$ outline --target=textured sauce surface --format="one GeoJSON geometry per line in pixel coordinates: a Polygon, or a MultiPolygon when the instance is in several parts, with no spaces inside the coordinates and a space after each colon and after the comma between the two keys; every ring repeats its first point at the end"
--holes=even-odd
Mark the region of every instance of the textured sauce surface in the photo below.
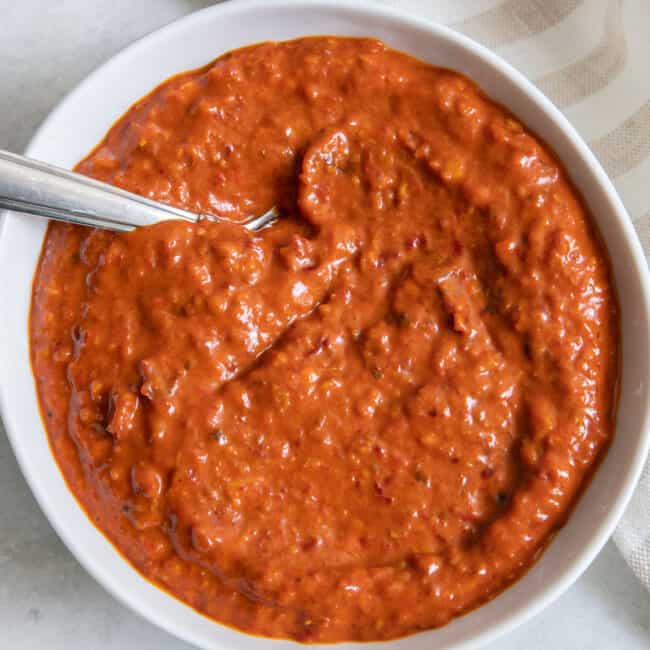
{"type": "Polygon", "coordinates": [[[493,597],[529,568],[566,516],[613,431],[618,341],[616,304],[606,257],[581,201],[554,156],[534,135],[458,73],[429,66],[371,40],[318,38],[254,46],[224,56],[205,68],[173,78],[133,106],[78,170],[153,199],[239,221],[278,205],[285,217],[257,234],[233,224],[167,222],[122,235],[58,224],[50,225],[34,284],[31,335],[33,369],[53,452],[71,489],[98,527],[143,575],[211,618],[253,633],[309,641],[386,639],[437,626],[493,597]]]}

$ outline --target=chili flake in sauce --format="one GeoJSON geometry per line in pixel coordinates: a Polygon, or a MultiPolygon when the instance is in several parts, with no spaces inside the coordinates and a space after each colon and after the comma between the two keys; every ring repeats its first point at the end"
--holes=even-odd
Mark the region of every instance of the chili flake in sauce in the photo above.
{"type": "Polygon", "coordinates": [[[311,38],[290,42],[261,44],[225,55],[203,69],[172,78],[132,107],[77,170],[144,196],[239,221],[278,205],[286,217],[257,234],[229,224],[167,222],[123,235],[51,223],[34,283],[31,329],[32,362],[51,446],[69,486],[97,526],[143,575],[206,615],[249,632],[310,642],[386,639],[437,626],[493,597],[525,571],[566,518],[584,482],[612,436],[618,351],[617,310],[606,257],[584,206],[553,154],[533,134],[462,75],[422,63],[370,39],[311,38]]]}

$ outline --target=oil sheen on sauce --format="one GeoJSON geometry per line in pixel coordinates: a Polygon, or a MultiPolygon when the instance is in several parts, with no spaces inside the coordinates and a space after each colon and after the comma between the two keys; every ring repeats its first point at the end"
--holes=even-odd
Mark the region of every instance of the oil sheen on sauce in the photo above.
{"type": "Polygon", "coordinates": [[[167,222],[125,234],[50,224],[34,283],[31,328],[33,370],[53,453],[73,493],[96,525],[144,576],[207,616],[251,633],[310,642],[387,639],[441,625],[498,594],[530,566],[568,514],[583,485],[612,436],[618,351],[617,310],[607,258],[582,203],[553,154],[532,133],[464,77],[394,52],[373,39],[317,38],[262,44],[225,55],[206,67],[171,79],[133,106],[78,169],[85,174],[154,199],[239,221],[278,205],[284,218],[257,234],[232,224],[167,222]]]}

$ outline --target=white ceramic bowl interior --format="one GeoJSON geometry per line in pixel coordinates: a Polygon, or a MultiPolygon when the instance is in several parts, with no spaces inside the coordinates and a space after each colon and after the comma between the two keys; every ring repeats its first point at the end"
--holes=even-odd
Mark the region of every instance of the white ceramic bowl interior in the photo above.
{"type": "MultiPolygon", "coordinates": [[[[70,168],[100,140],[110,126],[132,103],[170,75],[205,64],[227,50],[265,40],[281,40],[316,34],[376,36],[391,46],[437,65],[453,68],[473,78],[492,97],[507,106],[554,148],[588,203],[610,252],[622,313],[622,379],[617,431],[611,448],[571,518],[537,564],[522,579],[491,602],[438,630],[428,631],[390,643],[401,650],[467,649],[477,647],[523,622],[554,600],[585,570],[611,534],[634,488],[648,448],[649,361],[649,311],[647,265],[625,208],[597,161],[560,112],[515,70],[485,48],[445,28],[375,4],[346,0],[299,2],[289,0],[246,0],[212,6],[151,34],[114,57],[75,89],[47,119],[29,145],[27,155],[70,168]]],[[[90,522],[68,490],[53,459],[40,417],[30,368],[27,332],[31,283],[45,229],[43,221],[7,213],[0,234],[0,265],[3,281],[0,292],[3,325],[0,400],[4,422],[21,468],[45,514],[75,556],[102,585],[134,610],[175,635],[204,648],[240,648],[244,650],[279,650],[296,645],[288,641],[274,641],[246,635],[210,621],[147,582],[124,560],[90,522]]]]}

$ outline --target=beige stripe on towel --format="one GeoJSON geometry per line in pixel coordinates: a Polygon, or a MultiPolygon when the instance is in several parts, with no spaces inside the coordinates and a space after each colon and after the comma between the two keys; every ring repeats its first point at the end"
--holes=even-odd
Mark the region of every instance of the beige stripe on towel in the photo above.
{"type": "Polygon", "coordinates": [[[635,167],[650,155],[650,100],[647,100],[639,110],[629,117],[615,129],[598,139],[589,143],[592,149],[609,175],[614,178],[621,175],[635,167]]]}
{"type": "Polygon", "coordinates": [[[451,25],[451,27],[479,41],[485,45],[492,48],[523,38],[532,36],[551,27],[559,22],[572,12],[584,0],[506,0],[506,2],[486,11],[451,25]]]}
{"type": "Polygon", "coordinates": [[[561,109],[585,98],[604,87],[624,68],[627,57],[627,47],[622,16],[622,0],[610,0],[606,13],[603,38],[597,47],[584,58],[559,70],[535,80],[536,85],[561,109]]]}

